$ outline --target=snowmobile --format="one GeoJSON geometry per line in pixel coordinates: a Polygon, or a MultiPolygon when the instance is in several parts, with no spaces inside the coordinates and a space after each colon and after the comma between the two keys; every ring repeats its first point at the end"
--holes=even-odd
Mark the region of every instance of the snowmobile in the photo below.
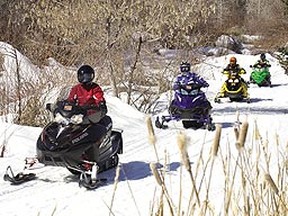
{"type": "Polygon", "coordinates": [[[250,83],[255,84],[257,84],[259,87],[266,86],[272,87],[271,82],[271,75],[268,67],[253,67],[251,64],[250,67],[254,70],[251,72],[250,79],[250,83]]]}
{"type": "MultiPolygon", "coordinates": [[[[114,167],[118,165],[119,158],[118,154],[123,154],[123,148],[122,131],[120,130],[112,129],[112,119],[108,116],[103,117],[100,122],[91,124],[81,124],[81,118],[85,117],[86,110],[72,103],[65,101],[61,101],[57,103],[57,107],[54,112],[54,120],[46,125],[40,135],[37,141],[36,148],[37,155],[36,157],[37,161],[45,165],[66,167],[71,173],[80,176],[79,185],[91,189],[97,188],[101,184],[103,183],[104,179],[97,179],[97,174],[114,167]],[[92,152],[97,150],[98,154],[92,152]]],[[[15,184],[24,182],[35,178],[31,173],[23,175],[20,174],[20,178],[14,175],[11,168],[7,168],[11,175],[7,172],[3,179],[8,180],[15,184]]],[[[50,111],[51,106],[48,106],[50,111]]]]}
{"type": "Polygon", "coordinates": [[[210,103],[207,99],[204,92],[200,90],[201,86],[192,82],[188,83],[185,87],[184,85],[180,90],[176,90],[174,94],[174,98],[171,103],[168,109],[169,115],[164,115],[160,118],[158,115],[155,121],[155,126],[158,128],[165,129],[169,127],[164,123],[172,121],[170,120],[182,121],[182,124],[185,129],[190,128],[194,129],[205,128],[209,130],[215,130],[215,125],[212,121],[211,115],[210,114],[212,107],[210,103]]]}
{"type": "Polygon", "coordinates": [[[238,102],[246,100],[247,104],[251,102],[249,97],[244,97],[245,85],[247,85],[243,79],[237,73],[233,71],[231,71],[229,75],[229,77],[225,82],[224,86],[225,90],[224,96],[216,97],[214,101],[216,103],[220,103],[221,101],[220,97],[221,98],[229,98],[231,102],[235,101],[238,102]]]}

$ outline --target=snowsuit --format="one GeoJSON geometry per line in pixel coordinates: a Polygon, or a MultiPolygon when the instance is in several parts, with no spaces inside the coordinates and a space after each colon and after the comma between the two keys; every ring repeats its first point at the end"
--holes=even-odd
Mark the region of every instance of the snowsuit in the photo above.
{"type": "MultiPolygon", "coordinates": [[[[84,85],[80,83],[72,88],[68,97],[68,101],[72,102],[76,102],[80,106],[87,107],[87,112],[83,120],[83,124],[97,124],[97,123],[101,124],[105,127],[110,124],[112,125],[112,121],[110,117],[106,116],[107,110],[106,102],[104,97],[104,93],[99,85],[95,83],[92,83],[88,86],[84,85]]],[[[89,160],[98,162],[99,156],[99,147],[102,141],[103,140],[98,140],[91,148],[86,151],[88,161],[89,160]]]]}
{"type": "Polygon", "coordinates": [[[195,73],[189,72],[185,73],[182,73],[177,76],[174,81],[172,87],[174,91],[176,91],[180,89],[184,86],[188,84],[188,82],[194,81],[193,82],[196,84],[200,85],[202,87],[209,87],[209,84],[202,78],[195,73]]]}
{"type": "MultiPolygon", "coordinates": [[[[231,71],[236,72],[243,84],[243,96],[244,98],[248,97],[248,86],[244,79],[240,76],[247,73],[246,72],[245,69],[241,68],[238,63],[234,65],[228,64],[224,70],[221,72],[229,78],[227,79],[229,79],[231,71]]],[[[220,90],[220,92],[218,92],[217,97],[223,97],[225,96],[225,92],[226,82],[224,82],[220,90]]]]}
{"type": "Polygon", "coordinates": [[[83,123],[85,124],[89,124],[90,122],[95,123],[99,122],[102,118],[106,115],[107,111],[106,103],[104,98],[104,94],[101,88],[98,84],[94,83],[90,84],[92,85],[86,86],[82,84],[78,84],[72,88],[68,97],[68,101],[72,102],[76,102],[79,106],[87,107],[87,115],[85,119],[84,117],[83,123]],[[90,105],[90,110],[89,108],[90,105]]]}
{"type": "Polygon", "coordinates": [[[257,61],[253,66],[254,67],[260,67],[258,68],[267,67],[271,67],[271,66],[268,60],[266,60],[262,61],[261,59],[257,61]]]}

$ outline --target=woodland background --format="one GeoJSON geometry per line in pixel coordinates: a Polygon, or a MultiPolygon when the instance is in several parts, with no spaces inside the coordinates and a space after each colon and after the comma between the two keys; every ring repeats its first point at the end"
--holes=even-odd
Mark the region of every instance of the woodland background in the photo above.
{"type": "MultiPolygon", "coordinates": [[[[0,0],[0,41],[9,43],[16,49],[7,53],[14,56],[16,66],[14,74],[1,79],[3,83],[17,83],[15,88],[3,86],[0,88],[2,97],[0,102],[1,110],[0,114],[17,113],[16,123],[25,123],[31,125],[43,125],[46,121],[37,121],[38,117],[42,112],[43,102],[38,98],[43,97],[43,93],[60,86],[64,88],[78,82],[73,75],[81,64],[91,64],[97,71],[97,82],[108,87],[114,96],[120,97],[121,92],[125,92],[128,104],[132,104],[138,109],[145,112],[149,112],[153,101],[157,99],[157,94],[169,90],[171,84],[167,78],[177,73],[179,62],[183,60],[187,60],[195,64],[204,60],[191,51],[196,47],[215,46],[215,41],[222,35],[231,35],[240,39],[244,35],[256,35],[260,38],[252,42],[254,49],[258,52],[273,52],[279,50],[287,49],[288,21],[288,0],[151,0],[147,1],[139,0],[12,0],[0,0]],[[16,50],[22,54],[39,67],[38,79],[25,81],[23,72],[19,70],[19,64],[16,50]],[[50,65],[52,60],[58,64],[53,71],[45,69],[45,65],[50,65]],[[173,57],[169,58],[169,50],[177,50],[173,57]],[[14,105],[11,109],[11,101],[14,105]]],[[[5,74],[6,68],[1,68],[0,77],[5,74]]],[[[4,61],[5,54],[0,54],[0,63],[4,61]]]]}

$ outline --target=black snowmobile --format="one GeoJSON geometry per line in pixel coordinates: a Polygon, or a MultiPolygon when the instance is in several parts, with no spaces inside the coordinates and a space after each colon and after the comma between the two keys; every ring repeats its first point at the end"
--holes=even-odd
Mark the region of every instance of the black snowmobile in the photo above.
{"type": "MultiPolygon", "coordinates": [[[[91,124],[81,124],[79,120],[85,117],[86,110],[72,103],[65,101],[59,101],[54,111],[49,108],[52,106],[48,106],[48,110],[54,112],[54,121],[45,126],[37,141],[37,160],[41,163],[46,165],[66,167],[71,173],[81,176],[80,177],[79,185],[91,189],[97,188],[104,179],[97,179],[97,174],[101,172],[117,166],[119,159],[118,155],[123,153],[122,131],[118,130],[112,129],[112,119],[108,116],[103,117],[100,122],[91,124]]],[[[21,182],[22,178],[14,180],[14,183],[21,182]]],[[[9,176],[7,173],[4,180],[9,180],[9,176]]],[[[13,184],[13,172],[10,179],[13,184]]],[[[23,179],[28,178],[24,174],[23,179]]],[[[30,178],[35,177],[30,174],[30,178]]]]}

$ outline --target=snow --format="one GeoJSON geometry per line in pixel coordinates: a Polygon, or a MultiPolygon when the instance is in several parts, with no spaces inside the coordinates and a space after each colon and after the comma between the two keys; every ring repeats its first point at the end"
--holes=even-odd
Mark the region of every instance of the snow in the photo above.
{"type": "MultiPolygon", "coordinates": [[[[204,202],[208,185],[208,176],[204,176],[206,163],[208,172],[212,166],[209,162],[211,148],[215,135],[215,131],[183,129],[180,122],[170,122],[168,130],[155,129],[157,154],[149,141],[146,123],[147,115],[126,104],[117,98],[106,95],[109,113],[113,120],[114,128],[123,130],[124,152],[120,157],[120,175],[115,183],[116,169],[114,168],[98,175],[109,179],[107,184],[93,191],[78,187],[78,180],[67,169],[60,167],[46,167],[29,171],[37,173],[38,179],[14,187],[4,180],[0,180],[0,215],[27,216],[52,216],[97,215],[115,215],[119,216],[152,215],[153,208],[154,215],[161,197],[161,188],[157,183],[149,167],[149,163],[156,163],[158,157],[161,164],[167,164],[165,176],[165,184],[175,209],[179,208],[179,196],[181,200],[181,209],[187,216],[188,204],[192,187],[190,176],[182,165],[177,140],[180,132],[184,133],[189,139],[187,149],[197,187],[201,188],[200,203],[204,202]],[[182,186],[181,196],[180,195],[180,178],[182,186]]],[[[245,146],[246,153],[250,155],[248,163],[252,166],[250,175],[253,176],[253,167],[256,163],[260,163],[262,177],[267,172],[276,180],[279,173],[278,164],[287,159],[286,146],[288,138],[287,129],[288,125],[287,116],[287,92],[288,78],[276,59],[269,55],[267,56],[271,63],[272,88],[250,85],[249,92],[252,100],[250,104],[239,102],[227,102],[219,104],[214,104],[213,99],[225,79],[220,72],[226,65],[231,55],[219,57],[208,57],[206,61],[194,68],[205,77],[210,85],[205,91],[213,107],[212,116],[215,123],[223,125],[218,156],[215,159],[211,183],[209,190],[209,204],[215,215],[224,215],[225,180],[223,162],[226,161],[230,169],[234,169],[239,152],[236,147],[236,139],[234,133],[234,123],[237,119],[236,113],[239,112],[239,119],[242,123],[247,120],[249,124],[245,146]],[[268,162],[263,154],[256,155],[257,149],[266,147],[270,158],[268,162]],[[265,145],[254,138],[256,125],[263,140],[267,140],[265,145]]],[[[5,143],[7,147],[3,158],[0,158],[0,176],[5,175],[6,167],[11,165],[15,173],[22,171],[25,157],[36,155],[36,141],[42,129],[5,123],[0,123],[0,145],[5,143]]],[[[250,67],[260,56],[237,55],[238,63],[247,70],[246,81],[251,71],[250,67]]],[[[166,93],[161,99],[162,109],[168,106],[170,94],[166,93]]],[[[241,177],[235,179],[235,188],[239,188],[241,184],[241,177]]],[[[158,115],[167,112],[160,108],[158,115]]],[[[163,215],[170,215],[167,209],[163,215]]],[[[156,115],[151,118],[154,122],[156,115]]]]}

